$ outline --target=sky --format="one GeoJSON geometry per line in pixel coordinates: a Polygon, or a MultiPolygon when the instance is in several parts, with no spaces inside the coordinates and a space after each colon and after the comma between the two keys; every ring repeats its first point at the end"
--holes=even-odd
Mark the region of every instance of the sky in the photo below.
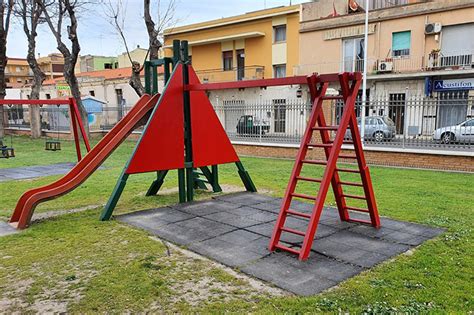
{"type": "MultiPolygon", "coordinates": [[[[308,0],[222,0],[177,0],[175,16],[177,21],[176,26],[189,24],[241,14],[252,11],[279,6],[307,2],[308,0]]],[[[104,7],[99,4],[80,14],[78,30],[82,56],[89,54],[107,56],[115,56],[125,51],[124,47],[116,32],[109,22],[104,7]]],[[[124,31],[129,47],[133,48],[138,45],[147,49],[148,38],[143,19],[143,0],[121,0],[126,6],[126,13],[124,27],[124,31]]],[[[8,36],[7,47],[7,55],[11,57],[26,58],[27,42],[19,20],[15,19],[12,22],[12,27],[8,36]]],[[[43,56],[53,52],[57,52],[56,43],[47,26],[42,24],[38,30],[37,45],[37,53],[43,56]]],[[[162,5],[166,6],[167,0],[162,0],[162,5]]]]}

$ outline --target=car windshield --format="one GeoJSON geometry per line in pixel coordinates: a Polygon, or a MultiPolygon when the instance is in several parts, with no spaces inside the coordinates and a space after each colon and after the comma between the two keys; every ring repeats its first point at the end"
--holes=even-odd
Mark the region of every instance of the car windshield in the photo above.
{"type": "Polygon", "coordinates": [[[384,116],[383,118],[385,123],[389,126],[393,126],[396,124],[388,117],[384,116]]]}

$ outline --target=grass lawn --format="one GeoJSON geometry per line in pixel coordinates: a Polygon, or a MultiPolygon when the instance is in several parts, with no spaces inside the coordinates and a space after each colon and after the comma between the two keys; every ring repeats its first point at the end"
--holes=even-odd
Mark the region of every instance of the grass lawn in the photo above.
{"type": "MultiPolygon", "coordinates": [[[[207,260],[189,256],[172,249],[170,254],[165,244],[142,231],[133,229],[115,221],[98,222],[98,214],[109,196],[124,164],[133,148],[135,142],[127,141],[104,163],[105,169],[97,171],[82,185],[74,191],[60,198],[40,205],[36,212],[72,209],[93,205],[94,209],[41,221],[22,233],[0,238],[0,312],[18,311],[23,312],[55,310],[81,313],[88,312],[192,311],[277,312],[349,312],[353,313],[436,312],[474,312],[474,242],[473,238],[474,216],[474,175],[468,174],[372,167],[371,171],[380,213],[391,218],[447,228],[447,232],[436,239],[427,242],[412,252],[380,265],[343,283],[337,288],[313,297],[283,296],[260,289],[246,279],[225,271],[207,260]]],[[[168,194],[154,197],[144,197],[145,193],[155,174],[131,175],[115,213],[120,213],[177,203],[176,173],[168,174],[164,187],[168,194]]],[[[17,157],[9,160],[0,159],[0,168],[74,161],[75,154],[72,142],[64,142],[62,151],[54,152],[43,151],[44,141],[15,136],[14,141],[17,157]]],[[[293,161],[244,157],[242,161],[250,173],[258,189],[267,191],[276,196],[282,196],[292,167],[293,161]]],[[[39,179],[0,183],[0,220],[7,220],[20,195],[26,190],[56,180],[58,175],[39,179]]],[[[233,164],[220,167],[220,183],[234,186],[241,185],[233,164]]],[[[323,169],[314,166],[304,170],[304,175],[317,176],[323,169]]],[[[314,187],[308,184],[297,188],[299,192],[314,193],[314,187]]],[[[198,198],[207,198],[211,194],[200,192],[198,198]]],[[[334,204],[333,196],[328,196],[328,204],[334,204]]],[[[343,180],[350,180],[352,173],[343,180]]]]}

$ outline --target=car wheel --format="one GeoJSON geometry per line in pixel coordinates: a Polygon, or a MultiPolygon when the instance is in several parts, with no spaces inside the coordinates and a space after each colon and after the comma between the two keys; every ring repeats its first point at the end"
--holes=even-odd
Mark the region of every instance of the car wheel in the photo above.
{"type": "Polygon", "coordinates": [[[375,132],[373,136],[375,141],[378,142],[382,142],[384,139],[384,133],[380,131],[376,132],[375,132]]]}
{"type": "Polygon", "coordinates": [[[441,135],[441,142],[445,144],[448,144],[454,141],[455,139],[454,134],[450,132],[446,132],[441,135]]]}

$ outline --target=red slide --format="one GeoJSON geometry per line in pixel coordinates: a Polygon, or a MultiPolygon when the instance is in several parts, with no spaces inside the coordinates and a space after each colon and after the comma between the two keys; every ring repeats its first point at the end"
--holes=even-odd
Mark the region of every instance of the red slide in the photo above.
{"type": "Polygon", "coordinates": [[[10,220],[10,224],[20,229],[26,228],[29,224],[35,208],[39,203],[59,197],[73,190],[86,180],[125,139],[136,127],[139,122],[154,108],[158,101],[159,95],[152,96],[146,95],[142,96],[128,114],[123,117],[94,147],[84,158],[80,161],[64,176],[55,182],[45,186],[29,190],[22,195],[17,203],[15,210],[10,220]]]}

